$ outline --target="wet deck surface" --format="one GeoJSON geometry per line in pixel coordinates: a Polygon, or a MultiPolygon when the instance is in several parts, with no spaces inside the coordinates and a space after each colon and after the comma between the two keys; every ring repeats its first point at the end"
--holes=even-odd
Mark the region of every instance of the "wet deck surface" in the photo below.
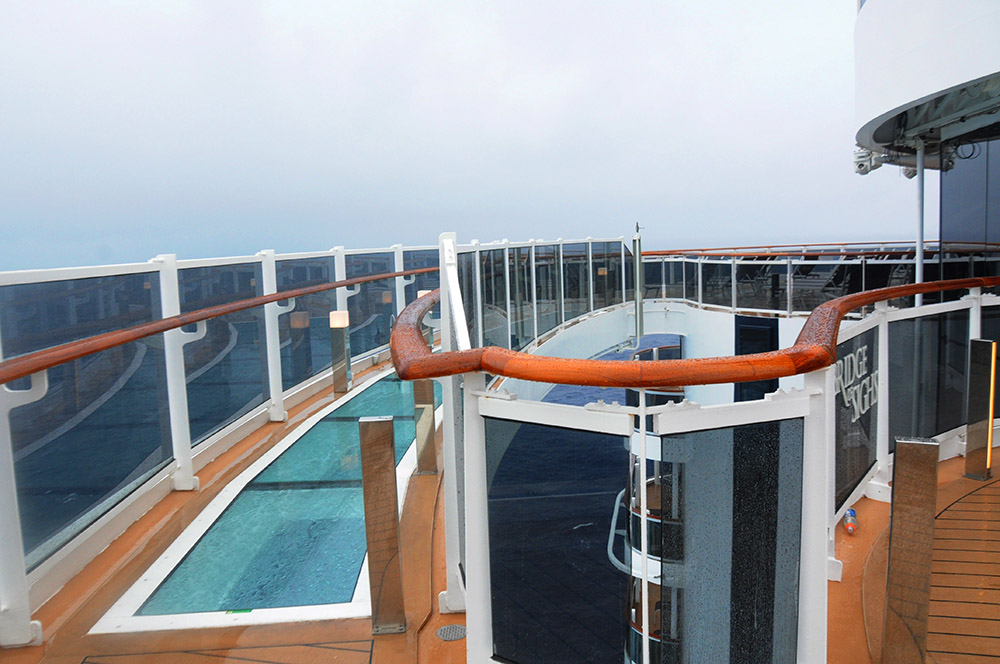
{"type": "Polygon", "coordinates": [[[1000,482],[993,481],[949,505],[936,518],[927,641],[928,662],[944,663],[1000,662],[1000,482]]]}
{"type": "Polygon", "coordinates": [[[288,664],[323,662],[350,664],[432,662],[446,664],[465,662],[465,640],[446,642],[437,638],[434,631],[447,624],[464,625],[464,614],[440,616],[437,609],[437,593],[445,588],[443,500],[439,475],[412,476],[400,531],[408,631],[404,634],[372,637],[370,618],[131,634],[88,635],[89,629],[211,500],[232,479],[308,417],[331,402],[334,396],[326,390],[291,411],[287,423],[267,424],[199,471],[203,489],[198,492],[173,492],[142,517],[37,612],[45,629],[45,645],[4,651],[0,656],[4,664],[201,664],[237,663],[288,664]]]}

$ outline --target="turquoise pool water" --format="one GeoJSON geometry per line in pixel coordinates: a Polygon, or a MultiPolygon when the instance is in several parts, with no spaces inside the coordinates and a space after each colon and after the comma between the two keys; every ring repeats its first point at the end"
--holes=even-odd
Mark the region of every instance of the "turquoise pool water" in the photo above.
{"type": "MultiPolygon", "coordinates": [[[[393,415],[397,465],[415,437],[412,384],[388,375],[322,419],[251,480],[145,603],[135,615],[159,615],[200,612],[231,611],[349,602],[352,598],[366,551],[359,448],[358,417],[393,415]]],[[[435,383],[436,402],[440,404],[440,387],[435,383]]]]}

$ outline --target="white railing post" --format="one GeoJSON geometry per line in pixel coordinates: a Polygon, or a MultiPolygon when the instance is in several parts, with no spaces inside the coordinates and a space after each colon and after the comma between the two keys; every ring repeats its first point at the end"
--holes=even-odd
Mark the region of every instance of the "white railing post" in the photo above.
{"type": "MultiPolygon", "coordinates": [[[[199,490],[199,481],[193,472],[190,426],[188,407],[186,375],[183,348],[185,344],[203,338],[207,330],[207,322],[201,321],[193,333],[187,333],[178,328],[163,333],[165,368],[172,448],[175,466],[171,476],[173,489],[183,491],[199,490]]],[[[151,262],[159,264],[161,311],[163,319],[181,314],[177,260],[175,253],[156,256],[151,262]]]]}
{"type": "MultiPolygon", "coordinates": [[[[335,272],[334,281],[347,280],[346,261],[346,253],[343,246],[338,246],[331,249],[334,255],[334,268],[335,272]]],[[[350,287],[341,287],[336,289],[336,308],[340,311],[348,311],[348,298],[360,293],[360,285],[350,287]]]]}
{"type": "Polygon", "coordinates": [[[479,394],[486,389],[483,373],[465,374],[464,406],[465,476],[473,479],[466,483],[465,499],[466,529],[467,602],[466,609],[467,641],[467,658],[469,662],[492,662],[493,646],[491,602],[491,585],[488,516],[488,502],[486,448],[484,421],[478,410],[479,394]]]}
{"type": "Polygon", "coordinates": [[[588,236],[586,240],[587,246],[587,253],[588,297],[589,311],[594,311],[594,281],[595,279],[593,261],[593,257],[592,238],[588,236]]]}
{"type": "MultiPolygon", "coordinates": [[[[466,593],[460,565],[462,561],[461,531],[465,526],[462,516],[464,504],[460,505],[464,490],[464,450],[463,435],[459,428],[462,421],[461,406],[459,402],[459,377],[447,377],[441,380],[443,417],[442,424],[442,448],[443,466],[442,477],[445,505],[446,588],[439,596],[439,606],[442,613],[460,612],[466,609],[466,593]]],[[[464,314],[457,319],[452,315],[453,309],[460,310],[453,301],[461,296],[458,287],[456,234],[443,232],[439,241],[441,332],[441,351],[464,350],[471,348],[464,314]]]]}
{"type": "Polygon", "coordinates": [[[883,301],[875,303],[875,310],[872,315],[878,319],[877,365],[878,375],[877,383],[876,436],[876,460],[877,470],[864,493],[868,498],[882,502],[890,502],[892,493],[890,485],[891,475],[891,467],[889,457],[889,372],[888,301],[883,301]]]}
{"type": "Polygon", "coordinates": [[[966,298],[970,300],[970,311],[969,330],[970,340],[980,338],[982,334],[981,328],[982,316],[982,305],[981,288],[971,288],[966,298]]]}
{"type": "MultiPolygon", "coordinates": [[[[396,277],[394,280],[395,284],[395,308],[397,317],[401,314],[406,305],[406,299],[405,290],[406,286],[414,283],[416,275],[408,277],[396,277]]],[[[395,244],[391,246],[394,254],[394,272],[400,272],[404,271],[404,253],[402,244],[395,244]]]]}
{"type": "MultiPolygon", "coordinates": [[[[279,316],[292,310],[296,306],[293,298],[286,306],[275,302],[264,305],[265,343],[270,403],[268,409],[269,421],[274,422],[288,421],[288,414],[284,407],[280,345],[279,316]]],[[[269,295],[277,293],[275,252],[271,250],[263,250],[256,255],[261,258],[262,280],[262,295],[269,295]]]]}
{"type": "Polygon", "coordinates": [[[9,415],[12,409],[41,399],[48,390],[47,372],[43,372],[32,375],[29,390],[11,390],[5,385],[0,386],[0,648],[42,644],[42,624],[32,620],[22,532],[18,507],[12,440],[9,415]]]}
{"type": "Polygon", "coordinates": [[[825,662],[827,650],[827,581],[831,571],[827,548],[828,528],[833,502],[828,467],[833,449],[833,430],[834,422],[830,399],[833,394],[833,372],[831,367],[804,375],[805,389],[810,401],[809,414],[804,422],[802,496],[797,662],[825,662]]]}

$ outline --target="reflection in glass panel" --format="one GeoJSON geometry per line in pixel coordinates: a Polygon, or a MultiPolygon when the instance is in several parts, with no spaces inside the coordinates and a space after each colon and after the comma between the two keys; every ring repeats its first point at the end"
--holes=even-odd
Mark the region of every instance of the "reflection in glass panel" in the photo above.
{"type": "Polygon", "coordinates": [[[480,252],[480,264],[482,296],[482,308],[483,344],[510,348],[510,340],[507,315],[507,288],[505,270],[505,250],[498,249],[480,252]]]}
{"type": "Polygon", "coordinates": [[[472,347],[479,347],[479,329],[476,302],[476,252],[468,252],[459,254],[458,261],[459,286],[463,301],[466,323],[468,327],[470,342],[472,347]]]}
{"type": "Polygon", "coordinates": [[[702,262],[702,300],[704,304],[709,304],[728,307],[732,306],[732,266],[730,262],[721,263],[709,262],[702,262]]]}
{"type": "Polygon", "coordinates": [[[982,249],[987,240],[987,204],[989,177],[987,143],[982,142],[959,146],[955,154],[954,167],[940,172],[940,239],[945,249],[972,250],[982,249]]]}
{"type": "MultiPolygon", "coordinates": [[[[982,310],[980,338],[995,341],[1000,341],[1000,307],[987,307],[983,306],[982,310]]],[[[1000,372],[998,372],[997,379],[997,384],[994,390],[994,413],[1000,413],[1000,372]]]]}
{"type": "Polygon", "coordinates": [[[661,437],[661,516],[675,515],[683,532],[683,560],[663,563],[659,631],[664,644],[674,641],[664,653],[668,661],[731,662],[794,662],[797,642],[803,419],[791,419],[661,437]],[[673,588],[683,588],[683,594],[673,592],[673,588]]]}
{"type": "Polygon", "coordinates": [[[535,269],[536,297],[538,321],[538,332],[540,336],[557,326],[560,322],[561,284],[558,245],[535,246],[535,269]]]}
{"type": "MultiPolygon", "coordinates": [[[[423,250],[403,251],[403,270],[439,267],[439,251],[435,249],[423,250]]],[[[412,276],[413,282],[405,286],[405,293],[406,305],[417,299],[417,293],[421,290],[437,290],[440,286],[440,272],[431,272],[412,276]]]]}
{"type": "Polygon", "coordinates": [[[659,298],[664,297],[663,293],[664,269],[666,264],[662,261],[647,261],[643,262],[643,298],[659,298]]]}
{"type": "Polygon", "coordinates": [[[607,552],[609,532],[619,493],[624,487],[628,458],[622,437],[486,418],[491,589],[494,649],[497,656],[520,664],[545,663],[614,662],[622,659],[626,641],[625,600],[628,576],[611,564],[607,552]]]}
{"type": "Polygon", "coordinates": [[[635,258],[632,253],[630,246],[626,243],[622,243],[624,254],[624,262],[623,266],[625,281],[625,286],[624,301],[634,301],[635,297],[635,258]]]}
{"type": "MultiPolygon", "coordinates": [[[[184,348],[189,416],[192,444],[196,444],[261,404],[268,398],[264,336],[263,307],[252,309],[208,320],[206,335],[201,339],[188,344],[184,348]]],[[[180,296],[182,313],[216,305],[261,296],[260,263],[249,263],[179,270],[180,296]]]]}
{"type": "Polygon", "coordinates": [[[873,328],[837,346],[837,361],[835,367],[835,510],[839,509],[876,462],[877,444],[878,378],[878,328],[873,328]]]}
{"type": "Polygon", "coordinates": [[[889,393],[889,437],[890,451],[894,450],[896,436],[929,438],[965,424],[966,367],[968,350],[968,309],[912,319],[889,322],[889,360],[890,370],[889,393]]]}
{"type": "MultiPolygon", "coordinates": [[[[335,309],[336,294],[333,290],[297,298],[292,312],[278,316],[282,377],[282,387],[287,390],[331,367],[331,341],[329,325],[329,312],[335,309]]],[[[276,261],[277,290],[280,292],[333,282],[334,266],[332,257],[276,261]]]]}
{"type": "Polygon", "coordinates": [[[792,263],[792,311],[811,311],[824,302],[849,294],[862,291],[862,264],[824,263],[813,261],[792,263]]]}
{"type": "Polygon", "coordinates": [[[49,390],[40,401],[11,410],[10,421],[18,502],[27,566],[30,571],[172,460],[162,335],[156,336],[84,357],[48,370],[49,390]]]}
{"type": "Polygon", "coordinates": [[[787,309],[787,262],[746,262],[736,264],[737,307],[743,309],[758,309],[784,311],[787,309]]]}
{"type": "Polygon", "coordinates": [[[683,264],[684,268],[684,298],[693,302],[699,302],[699,284],[700,262],[693,260],[685,260],[683,264]]]}
{"type": "Polygon", "coordinates": [[[622,245],[618,242],[593,242],[592,247],[592,263],[594,286],[593,290],[594,306],[595,310],[610,306],[622,302],[622,245]]]}
{"type": "Polygon", "coordinates": [[[664,297],[671,298],[684,298],[684,264],[683,260],[672,259],[664,262],[664,297]]]}
{"type": "Polygon", "coordinates": [[[565,320],[571,320],[589,311],[590,267],[587,256],[587,245],[583,243],[562,245],[565,320]]]}
{"type": "MultiPolygon", "coordinates": [[[[393,323],[395,319],[395,278],[390,278],[358,285],[359,293],[348,298],[348,306],[350,314],[350,344],[352,356],[359,356],[388,344],[393,323]]],[[[390,273],[395,272],[395,256],[391,253],[372,253],[370,254],[349,255],[345,257],[346,278],[350,278],[390,273]]]]}
{"type": "MultiPolygon", "coordinates": [[[[889,261],[867,260],[864,265],[864,289],[869,290],[886,287],[903,285],[914,283],[915,275],[915,269],[912,261],[889,261]]],[[[902,298],[898,298],[890,301],[890,306],[906,307],[913,306],[913,296],[902,298]]]]}
{"type": "Polygon", "coordinates": [[[531,263],[531,247],[518,247],[510,250],[509,255],[511,331],[512,332],[511,345],[513,349],[518,350],[530,343],[534,336],[534,326],[532,296],[531,263]]]}

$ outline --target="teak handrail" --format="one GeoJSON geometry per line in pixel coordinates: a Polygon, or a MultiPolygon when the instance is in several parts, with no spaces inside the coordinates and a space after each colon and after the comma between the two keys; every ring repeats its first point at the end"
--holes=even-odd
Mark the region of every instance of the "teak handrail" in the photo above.
{"type": "Polygon", "coordinates": [[[440,291],[435,291],[411,303],[398,317],[390,339],[391,352],[398,376],[406,381],[480,371],[512,378],[548,383],[587,386],[648,388],[767,380],[810,372],[827,367],[836,361],[836,347],[840,324],[845,314],[856,308],[891,299],[924,293],[987,287],[1000,285],[1000,277],[948,280],[884,288],[844,296],[827,302],[814,309],[791,347],[771,352],[728,357],[656,361],[567,359],[533,355],[497,347],[489,347],[432,354],[419,330],[423,317],[440,299],[440,291]]]}
{"type": "Polygon", "coordinates": [[[0,385],[52,368],[61,364],[164,332],[202,321],[272,303],[359,284],[438,271],[437,266],[376,275],[371,275],[311,286],[214,306],[97,335],[34,352],[0,362],[0,385]]]}

